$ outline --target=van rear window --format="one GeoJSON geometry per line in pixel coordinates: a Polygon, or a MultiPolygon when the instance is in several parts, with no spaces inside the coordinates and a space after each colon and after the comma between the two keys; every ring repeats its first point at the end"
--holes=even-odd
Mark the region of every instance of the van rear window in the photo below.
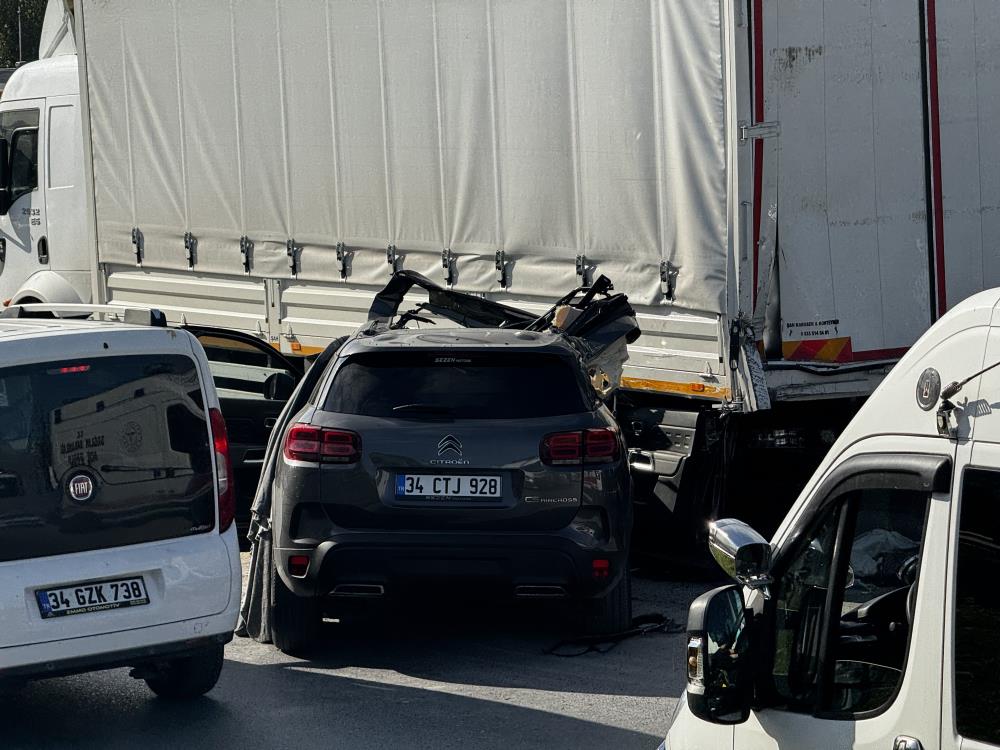
{"type": "Polygon", "coordinates": [[[584,397],[582,373],[565,358],[550,355],[496,354],[391,354],[356,355],[343,365],[336,374],[323,408],[330,412],[378,417],[418,419],[450,418],[463,419],[518,419],[551,417],[586,412],[589,408],[584,397]]]}
{"type": "Polygon", "coordinates": [[[178,356],[122,356],[42,363],[25,366],[0,368],[0,561],[69,553],[178,537],[210,530],[214,525],[214,486],[208,428],[197,370],[190,357],[178,356]]]}

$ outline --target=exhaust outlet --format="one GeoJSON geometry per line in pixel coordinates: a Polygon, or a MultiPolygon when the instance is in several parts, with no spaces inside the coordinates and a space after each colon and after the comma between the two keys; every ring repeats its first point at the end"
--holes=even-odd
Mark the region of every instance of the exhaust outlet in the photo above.
{"type": "Polygon", "coordinates": [[[526,598],[563,598],[568,595],[564,587],[555,585],[521,585],[515,587],[514,591],[515,597],[526,598]]]}
{"type": "Polygon", "coordinates": [[[384,586],[380,584],[338,584],[330,594],[334,596],[355,597],[380,597],[384,595],[384,586]]]}

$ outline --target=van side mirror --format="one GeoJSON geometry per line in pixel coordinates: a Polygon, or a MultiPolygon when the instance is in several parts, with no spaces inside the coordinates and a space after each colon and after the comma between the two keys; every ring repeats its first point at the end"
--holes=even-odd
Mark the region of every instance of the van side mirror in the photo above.
{"type": "Polygon", "coordinates": [[[711,523],[709,529],[709,548],[713,557],[726,574],[742,585],[754,589],[762,589],[767,597],[767,587],[773,582],[770,573],[772,549],[770,543],[751,527],[744,522],[734,519],[723,519],[711,523]]]}
{"type": "Polygon", "coordinates": [[[751,635],[741,588],[736,585],[729,585],[706,593],[694,601],[689,609],[687,657],[687,699],[690,710],[698,718],[716,724],[737,724],[747,720],[750,713],[753,690],[751,635]]]}
{"type": "Polygon", "coordinates": [[[9,155],[10,153],[8,141],[4,138],[0,138],[0,215],[6,215],[10,206],[10,164],[9,155]]]}

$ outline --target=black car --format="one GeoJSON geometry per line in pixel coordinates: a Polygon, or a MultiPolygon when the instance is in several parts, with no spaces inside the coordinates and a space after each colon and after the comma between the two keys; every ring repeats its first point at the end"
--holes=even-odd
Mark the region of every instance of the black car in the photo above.
{"type": "Polygon", "coordinates": [[[530,599],[563,599],[577,603],[588,631],[595,633],[621,632],[632,624],[628,551],[632,525],[631,486],[623,438],[612,414],[595,389],[584,345],[547,324],[437,330],[400,328],[371,324],[344,344],[311,376],[315,384],[285,421],[280,449],[274,448],[270,528],[275,572],[271,626],[274,641],[283,651],[301,651],[311,643],[324,614],[337,616],[341,603],[428,594],[465,598],[470,593],[530,599]]]}

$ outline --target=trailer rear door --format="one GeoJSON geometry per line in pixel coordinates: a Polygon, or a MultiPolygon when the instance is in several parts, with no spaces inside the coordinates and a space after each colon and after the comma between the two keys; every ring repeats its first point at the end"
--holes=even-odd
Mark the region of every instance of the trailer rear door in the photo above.
{"type": "MultiPolygon", "coordinates": [[[[922,3],[908,0],[786,2],[777,0],[753,0],[753,23],[761,74],[756,96],[762,99],[765,120],[780,122],[780,138],[756,179],[765,185],[777,173],[777,274],[770,277],[768,268],[758,268],[759,275],[776,283],[762,289],[771,304],[780,303],[779,351],[770,351],[771,358],[842,363],[894,358],[912,344],[938,314],[933,229],[933,175],[929,167],[928,35],[922,3]]],[[[757,206],[758,222],[767,225],[767,206],[757,206]]]]}

